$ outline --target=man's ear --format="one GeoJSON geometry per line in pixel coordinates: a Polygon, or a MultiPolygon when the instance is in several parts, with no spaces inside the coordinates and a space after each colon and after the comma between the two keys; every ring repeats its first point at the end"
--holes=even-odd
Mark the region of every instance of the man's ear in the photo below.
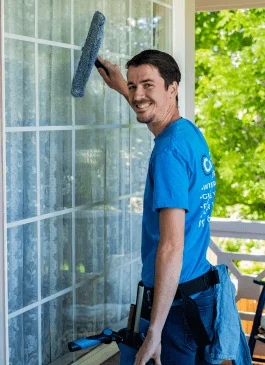
{"type": "Polygon", "coordinates": [[[178,93],[178,87],[179,87],[176,81],[175,81],[169,86],[170,88],[170,95],[172,98],[176,98],[176,97],[178,93]]]}

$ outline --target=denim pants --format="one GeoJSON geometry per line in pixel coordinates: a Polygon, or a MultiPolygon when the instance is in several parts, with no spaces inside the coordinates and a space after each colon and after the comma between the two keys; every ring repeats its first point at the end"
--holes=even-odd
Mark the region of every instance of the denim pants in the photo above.
{"type": "MultiPolygon", "coordinates": [[[[182,306],[172,306],[163,329],[161,342],[162,348],[161,359],[162,365],[208,365],[209,363],[204,360],[204,348],[198,348],[194,341],[183,311],[182,306]]],[[[194,299],[198,307],[202,321],[210,339],[213,337],[213,327],[215,315],[215,292],[212,286],[200,293],[198,297],[194,299]]]]}

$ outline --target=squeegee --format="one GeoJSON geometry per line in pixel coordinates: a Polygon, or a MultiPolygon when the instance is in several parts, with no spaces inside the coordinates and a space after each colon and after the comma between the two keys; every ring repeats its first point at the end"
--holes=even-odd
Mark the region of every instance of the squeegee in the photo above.
{"type": "Polygon", "coordinates": [[[72,84],[71,94],[75,97],[83,97],[86,84],[90,76],[93,66],[100,67],[104,69],[108,75],[108,71],[97,59],[98,52],[103,38],[104,32],[104,26],[106,19],[104,15],[100,12],[96,11],[93,17],[85,43],[82,49],[82,52],[74,78],[72,84]]]}

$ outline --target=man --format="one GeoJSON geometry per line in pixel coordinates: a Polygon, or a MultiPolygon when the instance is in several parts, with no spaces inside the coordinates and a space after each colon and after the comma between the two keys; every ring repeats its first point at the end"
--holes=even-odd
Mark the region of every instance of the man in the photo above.
{"type": "MultiPolygon", "coordinates": [[[[152,356],[157,364],[170,365],[199,365],[208,364],[203,358],[203,350],[194,340],[191,329],[183,312],[181,299],[174,300],[179,285],[201,276],[211,270],[211,265],[205,258],[210,239],[210,218],[213,206],[215,193],[215,174],[208,147],[203,135],[194,124],[180,116],[178,105],[178,88],[181,76],[177,63],[169,54],[154,50],[145,50],[127,62],[127,83],[124,79],[118,67],[99,57],[99,61],[107,68],[109,75],[100,67],[98,71],[109,87],[115,89],[125,97],[135,112],[139,123],[146,124],[155,137],[155,144],[150,159],[145,190],[142,232],[142,280],[145,287],[154,288],[150,324],[146,338],[136,357],[135,365],[144,365],[152,356]]],[[[206,290],[196,292],[190,296],[195,302],[199,310],[201,320],[209,337],[213,334],[214,303],[215,297],[213,286],[209,286],[206,290]]]]}

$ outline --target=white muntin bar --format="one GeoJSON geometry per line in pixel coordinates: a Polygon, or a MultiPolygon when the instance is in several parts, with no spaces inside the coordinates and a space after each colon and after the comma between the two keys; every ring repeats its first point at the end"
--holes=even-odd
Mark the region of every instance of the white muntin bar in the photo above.
{"type": "MultiPolygon", "coordinates": [[[[76,214],[74,210],[72,213],[72,283],[74,287],[73,292],[73,325],[72,329],[73,333],[73,339],[76,335],[76,290],[75,286],[76,282],[76,249],[75,228],[75,224],[76,214]]],[[[72,97],[72,126],[70,126],[72,131],[72,178],[73,176],[72,183],[72,207],[75,207],[75,181],[76,177],[75,170],[75,142],[76,138],[75,119],[75,99],[76,98],[72,97]]],[[[71,44],[74,45],[74,0],[71,0],[71,44]]],[[[73,80],[75,70],[74,69],[74,50],[72,47],[71,52],[71,80],[73,80]]],[[[76,355],[74,353],[74,361],[76,355]]]]}
{"type": "MultiPolygon", "coordinates": [[[[107,204],[109,204],[117,201],[116,197],[115,199],[103,201],[98,201],[94,203],[83,205],[78,206],[74,208],[70,208],[45,214],[39,216],[35,216],[31,218],[28,218],[17,221],[11,222],[7,224],[7,228],[13,228],[22,225],[40,221],[49,218],[53,218],[64,215],[69,214],[74,212],[78,212],[84,210],[90,209],[96,206],[107,204]]],[[[141,192],[137,192],[137,193],[130,194],[119,197],[119,200],[129,199],[129,198],[137,196],[141,197],[142,193],[141,192]]]]}
{"type": "Polygon", "coordinates": [[[62,290],[58,292],[29,305],[18,310],[8,315],[8,319],[11,319],[26,312],[39,306],[46,303],[58,298],[68,293],[73,292],[74,289],[77,289],[87,285],[91,280],[95,280],[99,278],[103,277],[103,273],[101,274],[92,274],[87,277],[87,279],[83,280],[76,284],[62,290]]]}
{"type": "MultiPolygon", "coordinates": [[[[129,128],[129,124],[113,124],[105,125],[107,124],[96,125],[90,124],[92,125],[86,124],[88,125],[73,125],[69,126],[65,125],[49,126],[50,125],[44,126],[36,126],[10,127],[6,127],[6,133],[21,132],[26,132],[47,131],[62,131],[83,130],[114,129],[118,129],[129,128]]],[[[139,125],[135,124],[131,126],[131,128],[136,129],[144,129],[147,127],[144,125],[139,125]]]]}
{"type": "MultiPolygon", "coordinates": [[[[38,53],[39,47],[37,42],[38,38],[38,0],[36,0],[35,3],[35,99],[36,107],[35,105],[36,113],[36,164],[37,186],[37,217],[39,217],[41,213],[40,210],[40,132],[38,128],[39,126],[39,76],[38,53]]],[[[38,275],[37,273],[38,287],[38,358],[40,365],[42,362],[42,325],[41,310],[42,308],[40,303],[41,299],[41,240],[40,219],[37,222],[37,256],[38,258],[37,267],[38,275]]]]}

